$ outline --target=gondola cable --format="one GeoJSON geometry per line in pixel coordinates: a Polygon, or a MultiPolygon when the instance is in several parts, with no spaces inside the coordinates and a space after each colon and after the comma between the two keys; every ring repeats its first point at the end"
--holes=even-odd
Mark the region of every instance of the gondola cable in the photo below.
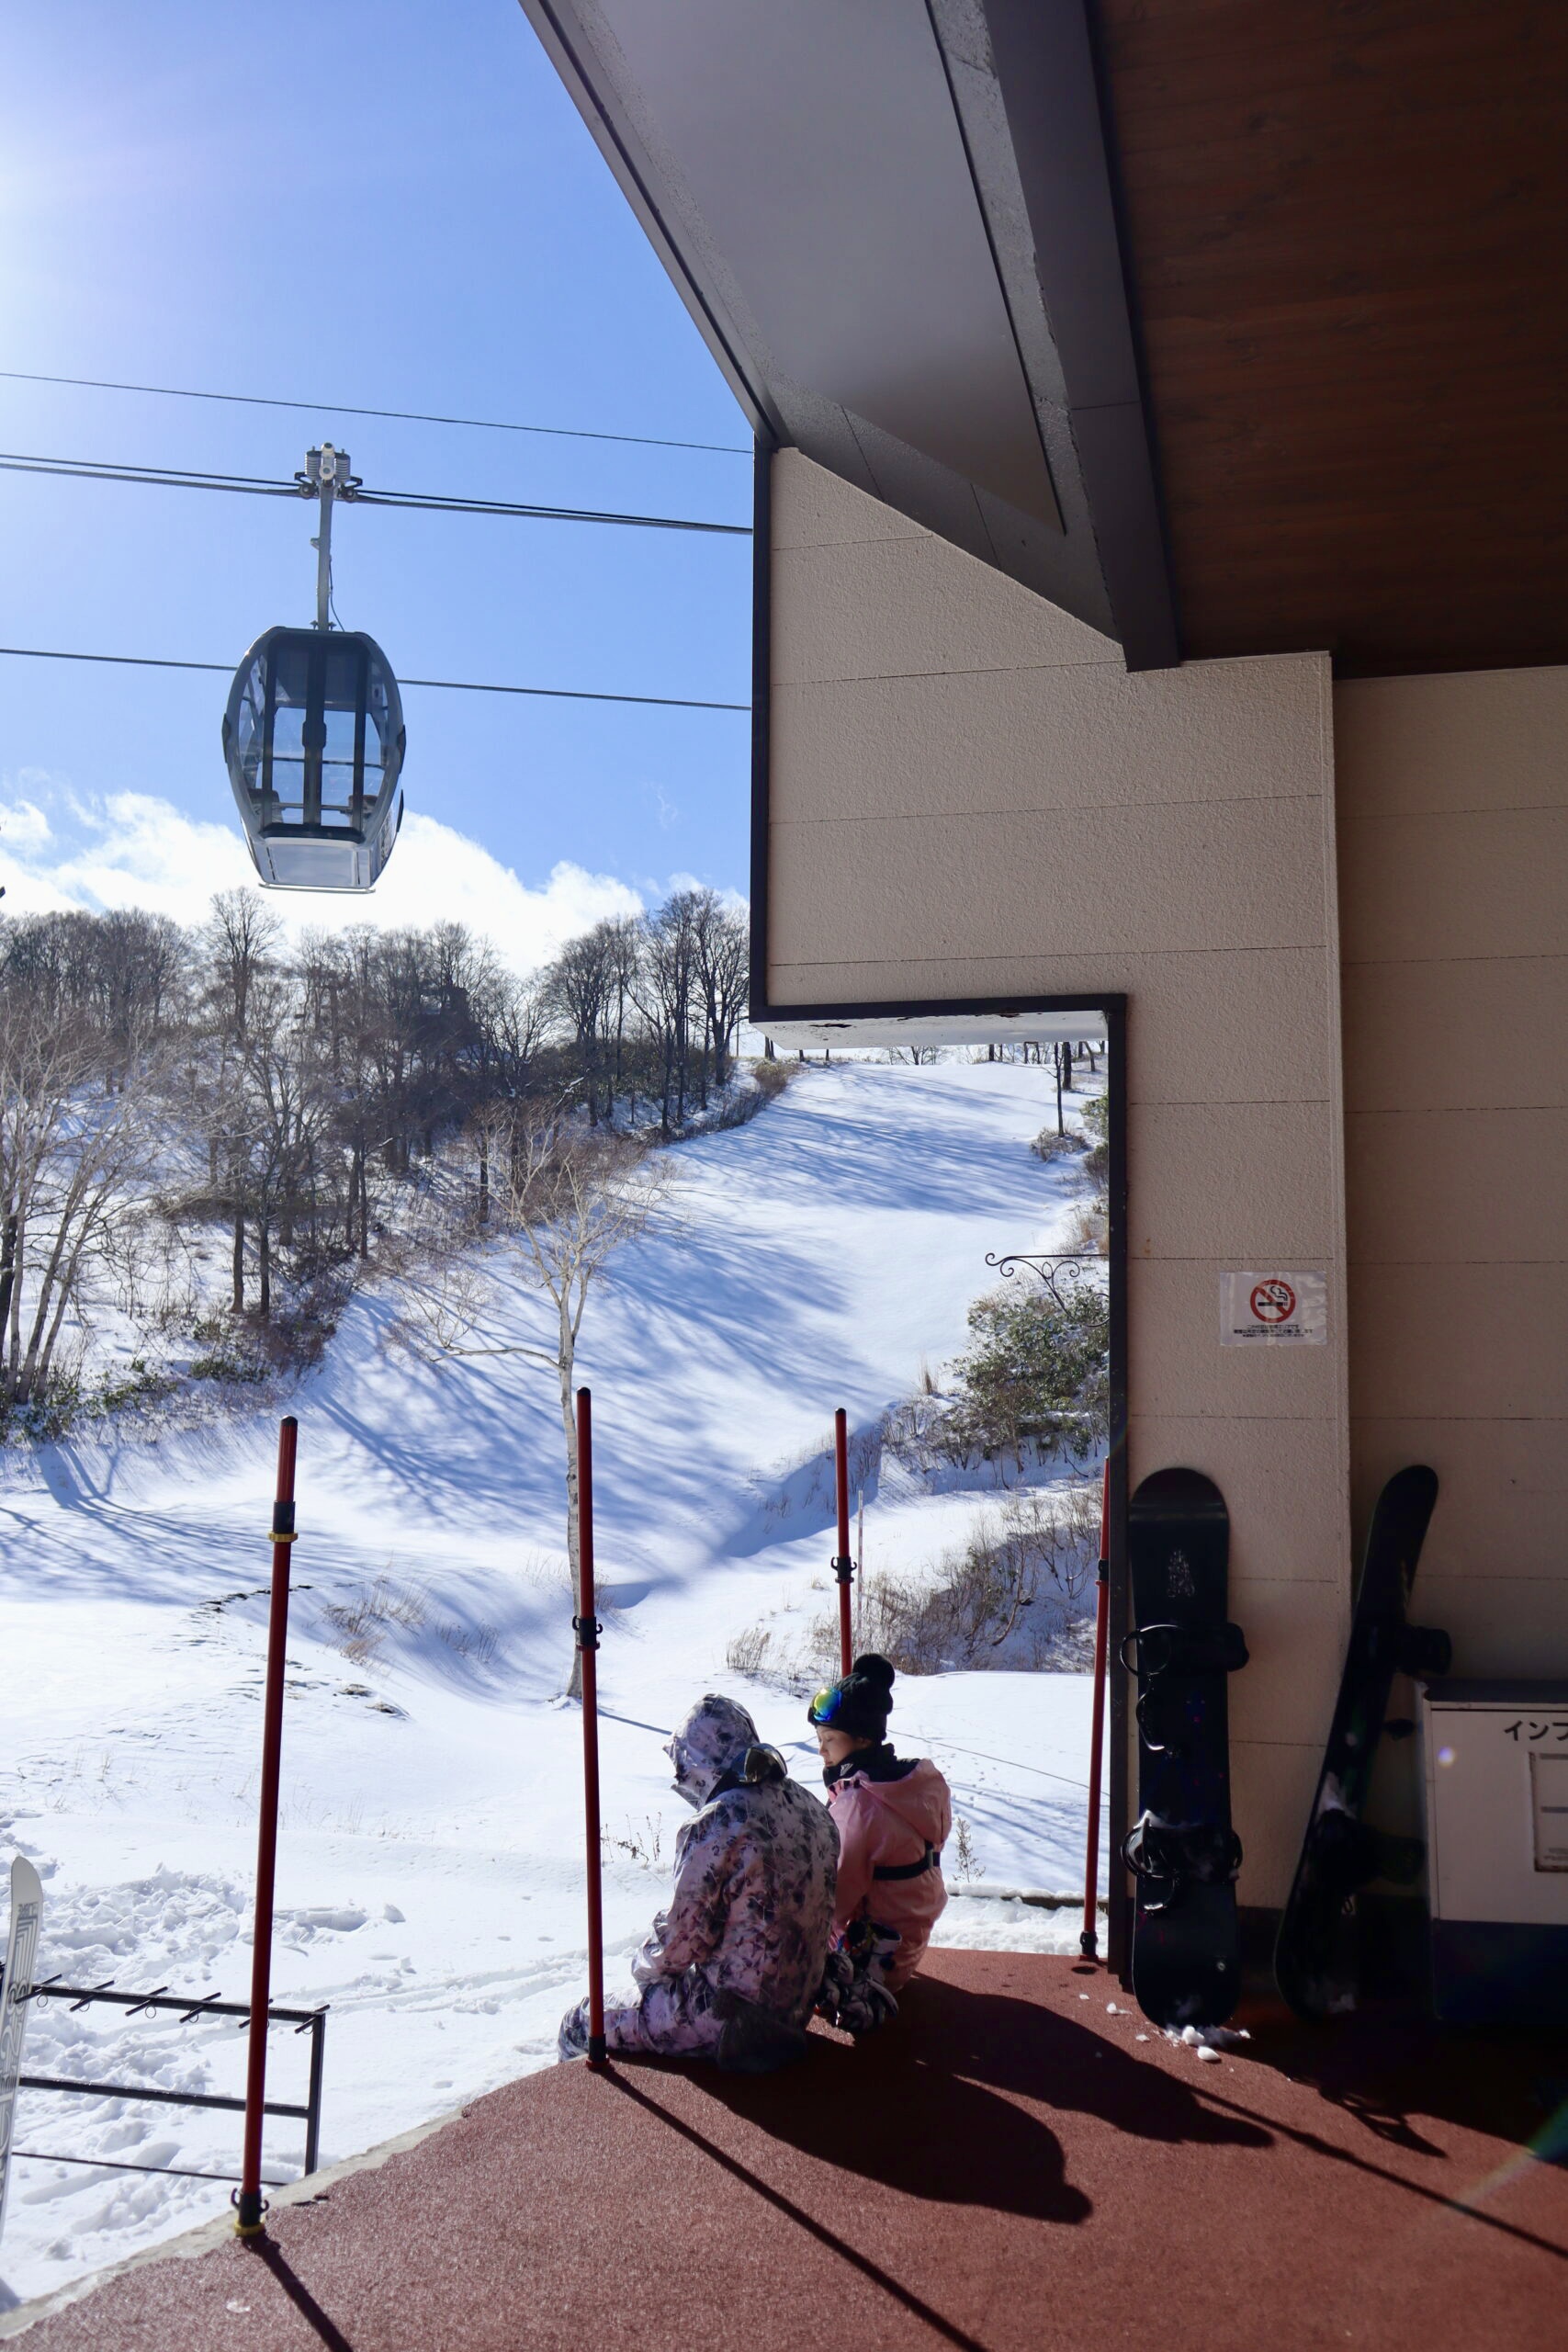
{"type": "Polygon", "coordinates": [[[572,438],[744,457],[753,454],[748,446],[711,444],[662,437],[421,413],[148,385],[0,369],[0,380],[108,390],[232,404],[256,405],[346,416],[360,416],[394,421],[412,421],[463,428],[572,438]]]}
{"type": "MultiPolygon", "coordinates": [[[[332,606],[332,537],[334,508],[348,502],[750,536],[743,526],[402,492],[366,492],[346,452],[325,441],[310,450],[290,485],[257,478],[0,453],[0,469],[273,496],[307,497],[319,503],[314,626],[274,625],[256,639],[235,671],[220,728],[225,764],[251,855],[264,887],[359,894],[374,888],[399,838],[404,805],[400,784],[407,744],[399,682],[381,647],[364,630],[343,629],[332,606]]],[[[133,666],[197,666],[128,656],[133,666]]]]}
{"type": "MultiPolygon", "coordinates": [[[[400,682],[408,687],[556,699],[573,699],[648,707],[746,713],[752,707],[749,703],[683,697],[656,696],[595,690],[548,688],[541,686],[483,682],[405,678],[400,682]]],[[[0,657],[39,659],[232,674],[232,664],[160,657],[135,656],[70,650],[0,646],[0,657]]]]}
{"type": "MultiPolygon", "coordinates": [[[[750,537],[750,526],[711,521],[541,504],[474,499],[439,493],[356,488],[341,495],[346,503],[415,511],[467,514],[527,519],[542,519],[750,537]]],[[[72,479],[118,481],[146,486],[176,487],[291,499],[315,495],[313,488],[301,488],[300,483],[189,469],[0,453],[0,469],[72,479]]]]}

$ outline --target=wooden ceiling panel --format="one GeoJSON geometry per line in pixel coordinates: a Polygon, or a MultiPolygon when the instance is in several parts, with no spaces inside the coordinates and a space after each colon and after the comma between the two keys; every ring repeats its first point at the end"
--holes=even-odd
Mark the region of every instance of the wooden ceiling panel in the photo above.
{"type": "Polygon", "coordinates": [[[1103,59],[1122,178],[1127,261],[1137,304],[1185,652],[1189,658],[1326,646],[1346,674],[1568,661],[1568,6],[1484,0],[1099,0],[1103,59]]]}

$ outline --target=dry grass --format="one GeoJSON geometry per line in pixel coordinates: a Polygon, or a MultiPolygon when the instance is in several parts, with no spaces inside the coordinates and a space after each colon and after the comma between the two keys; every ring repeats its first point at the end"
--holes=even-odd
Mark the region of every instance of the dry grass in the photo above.
{"type": "Polygon", "coordinates": [[[341,1654],[353,1664],[367,1665],[379,1658],[389,1632],[394,1628],[415,1634],[426,1629],[455,1656],[484,1667],[494,1659],[500,1638],[493,1627],[468,1625],[434,1617],[434,1600],[427,1587],[401,1585],[385,1574],[350,1599],[324,1605],[321,1621],[341,1654]]]}
{"type": "Polygon", "coordinates": [[[967,1822],[962,1815],[954,1815],[953,1853],[956,1877],[962,1883],[973,1883],[986,1876],[985,1866],[977,1858],[973,1846],[967,1822]]]}
{"type": "Polygon", "coordinates": [[[1076,1130],[1059,1132],[1054,1126],[1042,1129],[1030,1146],[1032,1153],[1045,1162],[1083,1154],[1089,1148],[1085,1138],[1076,1130]]]}
{"type": "Polygon", "coordinates": [[[773,1636],[766,1628],[757,1623],[732,1636],[726,1652],[726,1665],[731,1672],[751,1679],[763,1679],[773,1650],[773,1636]]]}
{"type": "MultiPolygon", "coordinates": [[[[880,1650],[901,1674],[925,1674],[994,1665],[1074,1668],[1086,1662],[1081,1654],[1098,1555],[1098,1483],[1086,1477],[1066,1487],[1009,1495],[998,1510],[983,1514],[964,1547],[946,1553],[932,1574],[906,1576],[871,1572],[860,1580],[856,1594],[856,1646],[880,1650]]],[[[829,1663],[837,1653],[837,1627],[826,1618],[814,1628],[813,1664],[825,1650],[829,1663]]]]}
{"type": "Polygon", "coordinates": [[[752,1060],[750,1066],[752,1077],[759,1090],[769,1100],[776,1098],[787,1087],[799,1065],[778,1058],[771,1059],[764,1057],[752,1060]]]}
{"type": "Polygon", "coordinates": [[[624,1852],[640,1867],[650,1870],[658,1868],[661,1859],[661,1828],[657,1819],[650,1815],[645,1817],[640,1826],[627,1818],[622,1834],[615,1834],[606,1824],[601,1830],[601,1846],[606,1859],[612,1859],[616,1851],[624,1852]]]}

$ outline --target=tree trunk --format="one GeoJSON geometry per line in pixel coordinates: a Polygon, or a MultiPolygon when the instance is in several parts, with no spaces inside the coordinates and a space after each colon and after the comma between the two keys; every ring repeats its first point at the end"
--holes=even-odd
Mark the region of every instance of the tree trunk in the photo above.
{"type": "Polygon", "coordinates": [[[33,1399],[38,1392],[39,1360],[48,1317],[52,1307],[73,1225],[82,1197],[81,1189],[74,1183],[59,1210],[54,1241],[39,1281],[39,1294],[26,1355],[16,1381],[16,1394],[23,1403],[33,1399]]]}
{"type": "Polygon", "coordinates": [[[84,1233],[58,1286],[57,1302],[39,1359],[34,1384],[39,1396],[47,1399],[55,1348],[68,1303],[75,1284],[81,1258],[87,1237],[84,1233]]]}
{"type": "Polygon", "coordinates": [[[17,1261],[17,1219],[14,1211],[6,1216],[0,1240],[0,1331],[4,1331],[9,1319],[11,1299],[16,1280],[17,1261]]]}
{"type": "Polygon", "coordinates": [[[235,1315],[243,1314],[244,1307],[244,1216],[242,1198],[237,1195],[234,1209],[231,1263],[231,1308],[235,1315]]]}
{"type": "Polygon", "coordinates": [[[20,1323],[27,1223],[26,1216],[18,1214],[14,1255],[13,1285],[10,1295],[6,1340],[6,1391],[8,1397],[15,1398],[17,1372],[20,1354],[20,1323]]]}
{"type": "Polygon", "coordinates": [[[267,1203],[264,1200],[259,1206],[257,1221],[258,1249],[258,1311],[264,1320],[269,1318],[271,1301],[270,1280],[270,1221],[267,1203]]]}

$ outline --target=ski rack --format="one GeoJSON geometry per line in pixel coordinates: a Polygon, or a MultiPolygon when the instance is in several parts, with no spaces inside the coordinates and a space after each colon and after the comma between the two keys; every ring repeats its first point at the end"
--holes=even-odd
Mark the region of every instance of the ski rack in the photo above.
{"type": "MultiPolygon", "coordinates": [[[[29,1985],[24,1997],[30,2001],[63,2000],[75,2009],[95,2003],[119,2007],[133,2014],[147,2010],[176,2010],[186,2024],[204,2017],[231,2017],[249,2026],[251,2005],[208,1996],[172,1996],[165,1985],[145,1995],[115,1989],[111,1979],[91,1988],[73,1986],[51,1978],[29,1985]]],[[[310,2010],[268,2006],[267,2024],[292,2024],[297,2034],[311,2034],[307,2104],[265,2102],[263,2114],[306,2122],[306,2144],[301,2177],[317,2171],[324,2071],[324,2034],[329,2004],[310,2010]]],[[[111,2098],[117,2097],[187,2107],[245,2112],[245,2097],[170,2091],[160,2086],[20,2074],[17,2088],[111,2098]]],[[[240,2175],[187,2171],[178,2167],[135,2165],[18,2148],[12,2151],[17,2157],[226,2182],[239,2181],[240,2175]]],[[[265,2185],[288,2185],[279,2178],[265,2185]]]]}

